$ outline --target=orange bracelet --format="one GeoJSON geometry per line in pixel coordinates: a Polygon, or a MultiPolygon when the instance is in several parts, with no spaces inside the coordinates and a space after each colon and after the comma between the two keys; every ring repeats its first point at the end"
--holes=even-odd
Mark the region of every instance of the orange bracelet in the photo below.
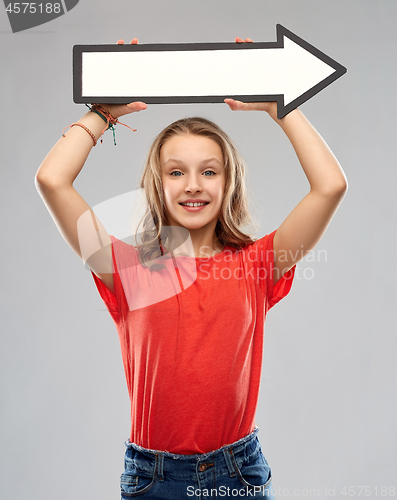
{"type": "Polygon", "coordinates": [[[97,141],[93,133],[83,124],[76,122],[64,128],[62,136],[65,137],[65,133],[64,132],[68,127],[79,126],[86,130],[93,140],[94,144],[95,147],[97,143],[97,141]]]}

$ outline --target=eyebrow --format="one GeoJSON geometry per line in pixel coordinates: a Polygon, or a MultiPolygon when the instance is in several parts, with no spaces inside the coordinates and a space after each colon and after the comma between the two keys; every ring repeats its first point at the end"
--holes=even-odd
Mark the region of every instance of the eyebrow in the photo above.
{"type": "MultiPolygon", "coordinates": [[[[201,165],[209,163],[213,161],[215,161],[222,166],[222,164],[217,158],[213,157],[202,161],[200,164],[201,165]]],[[[181,160],[174,158],[169,158],[164,162],[164,166],[169,162],[173,161],[173,162],[184,165],[184,162],[181,160]]]]}

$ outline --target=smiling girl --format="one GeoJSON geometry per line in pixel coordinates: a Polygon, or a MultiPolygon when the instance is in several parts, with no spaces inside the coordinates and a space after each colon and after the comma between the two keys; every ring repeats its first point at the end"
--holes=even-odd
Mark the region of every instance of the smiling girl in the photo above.
{"type": "MultiPolygon", "coordinates": [[[[234,143],[216,124],[203,118],[186,118],[171,124],[158,135],[150,148],[140,185],[145,194],[148,206],[146,230],[141,245],[134,246],[109,234],[92,213],[93,229],[87,228],[84,238],[101,238],[102,248],[86,260],[99,291],[115,323],[119,336],[131,405],[131,433],[126,442],[124,471],[121,475],[121,495],[123,499],[135,497],[175,500],[195,496],[251,497],[274,498],[271,469],[262,451],[255,421],[262,365],[264,323],[267,312],[290,291],[297,262],[314,248],[326,230],[347,189],[346,178],[338,162],[321,137],[297,108],[279,121],[276,103],[245,103],[225,98],[231,110],[264,111],[283,130],[294,148],[311,189],[276,231],[256,240],[241,230],[250,220],[245,190],[245,164],[234,143]]],[[[63,237],[75,252],[83,259],[78,232],[78,220],[91,209],[72,186],[93,146],[103,132],[104,121],[146,109],[146,103],[136,102],[126,105],[103,105],[88,112],[57,142],[36,173],[36,186],[63,237]]]]}

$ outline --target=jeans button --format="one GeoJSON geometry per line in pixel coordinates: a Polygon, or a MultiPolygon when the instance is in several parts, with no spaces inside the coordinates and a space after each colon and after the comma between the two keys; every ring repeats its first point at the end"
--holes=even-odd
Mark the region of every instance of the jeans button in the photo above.
{"type": "Polygon", "coordinates": [[[199,465],[199,471],[203,472],[204,471],[208,469],[206,468],[210,468],[209,467],[214,465],[214,462],[210,463],[203,463],[199,465]]]}

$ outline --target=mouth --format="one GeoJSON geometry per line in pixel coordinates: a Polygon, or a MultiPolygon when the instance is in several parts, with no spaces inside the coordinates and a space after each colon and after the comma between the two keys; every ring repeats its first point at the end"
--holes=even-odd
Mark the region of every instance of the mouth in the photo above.
{"type": "Polygon", "coordinates": [[[209,203],[210,202],[205,202],[207,203],[201,203],[196,206],[192,206],[188,204],[185,204],[179,203],[179,205],[188,211],[192,212],[196,212],[201,210],[205,208],[209,203]]]}

